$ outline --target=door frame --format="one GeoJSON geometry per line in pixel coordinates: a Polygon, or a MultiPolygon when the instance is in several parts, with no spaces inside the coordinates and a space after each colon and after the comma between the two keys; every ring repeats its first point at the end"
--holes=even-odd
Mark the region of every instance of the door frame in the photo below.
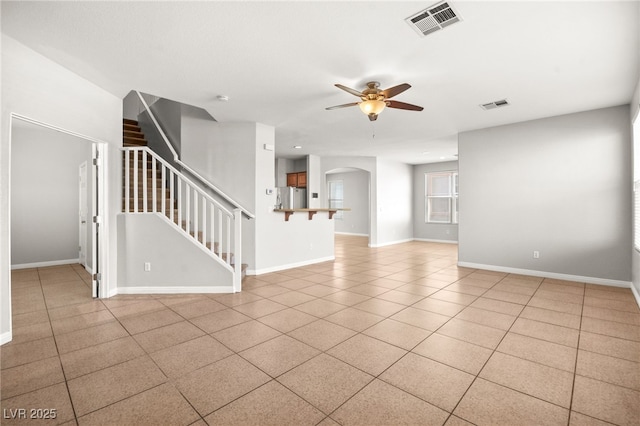
{"type": "MultiPolygon", "coordinates": [[[[109,144],[101,140],[65,129],[13,112],[9,116],[9,155],[11,159],[11,151],[14,120],[18,120],[78,138],[92,144],[93,163],[88,184],[95,185],[92,194],[92,215],[98,218],[91,221],[91,231],[94,236],[92,240],[92,293],[93,297],[102,298],[109,297],[110,279],[108,272],[109,258],[109,249],[108,238],[109,234],[108,205],[108,160],[108,152],[109,144]]],[[[8,215],[9,239],[11,242],[11,203],[12,199],[11,188],[11,160],[8,173],[9,196],[8,215]]],[[[9,275],[9,300],[11,300],[11,279],[9,275]]],[[[9,245],[9,259],[11,259],[11,254],[9,245]]],[[[10,324],[10,331],[14,327],[10,324]]],[[[11,312],[8,313],[11,319],[11,312]]]]}
{"type": "Polygon", "coordinates": [[[88,175],[87,171],[88,163],[89,162],[85,161],[80,164],[79,169],[79,216],[78,220],[79,230],[79,262],[87,271],[87,252],[87,223],[88,213],[87,204],[88,199],[87,195],[88,191],[88,175]]]}

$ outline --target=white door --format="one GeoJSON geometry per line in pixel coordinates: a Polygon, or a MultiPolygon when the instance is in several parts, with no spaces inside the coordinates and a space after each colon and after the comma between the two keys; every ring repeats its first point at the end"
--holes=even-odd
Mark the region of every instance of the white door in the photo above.
{"type": "Polygon", "coordinates": [[[87,256],[87,231],[88,227],[87,222],[88,213],[87,198],[87,162],[83,162],[79,168],[79,263],[86,268],[87,256]]]}

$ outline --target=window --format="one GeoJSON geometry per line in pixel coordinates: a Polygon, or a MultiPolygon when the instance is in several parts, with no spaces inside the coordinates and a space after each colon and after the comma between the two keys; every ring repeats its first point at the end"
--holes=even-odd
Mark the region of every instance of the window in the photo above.
{"type": "MultiPolygon", "coordinates": [[[[330,209],[335,208],[343,208],[344,204],[344,199],[343,180],[338,180],[336,181],[328,181],[329,207],[330,209]]],[[[333,217],[336,219],[343,219],[343,211],[339,209],[333,217]]]]}
{"type": "Polygon", "coordinates": [[[440,172],[425,173],[426,182],[425,186],[426,190],[425,199],[425,223],[458,223],[458,173],[453,171],[440,172]]]}

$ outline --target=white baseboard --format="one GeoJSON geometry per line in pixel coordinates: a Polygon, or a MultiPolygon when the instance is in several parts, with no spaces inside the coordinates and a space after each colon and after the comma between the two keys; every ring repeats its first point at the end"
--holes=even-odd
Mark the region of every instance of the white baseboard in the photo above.
{"type": "Polygon", "coordinates": [[[634,296],[639,307],[640,307],[640,292],[636,289],[634,285],[632,283],[631,288],[632,292],[634,296]]]}
{"type": "Polygon", "coordinates": [[[315,264],[335,260],[335,256],[327,256],[329,257],[320,258],[294,263],[267,268],[260,269],[256,270],[247,270],[246,275],[260,275],[268,273],[280,271],[315,264]]]}
{"type": "Polygon", "coordinates": [[[12,339],[12,333],[13,332],[10,331],[0,334],[0,345],[3,345],[10,342],[12,339]]]}
{"type": "Polygon", "coordinates": [[[408,239],[399,240],[377,244],[373,244],[369,243],[368,246],[371,248],[376,248],[393,245],[414,241],[413,237],[408,239]]]}
{"type": "Polygon", "coordinates": [[[357,233],[341,232],[335,231],[334,234],[338,235],[353,236],[368,237],[369,235],[370,234],[357,233]]]}
{"type": "Polygon", "coordinates": [[[109,297],[115,296],[117,294],[192,294],[196,293],[198,294],[229,293],[233,293],[233,286],[207,286],[209,287],[201,286],[154,286],[152,287],[119,287],[115,290],[114,294],[110,294],[109,297]]]}
{"type": "Polygon", "coordinates": [[[439,243],[454,244],[458,244],[458,241],[456,240],[448,240],[430,239],[418,238],[414,238],[414,241],[426,242],[439,243]]]}
{"type": "Polygon", "coordinates": [[[55,261],[37,262],[33,263],[21,264],[12,265],[10,269],[14,270],[44,267],[56,266],[72,264],[79,264],[79,259],[75,259],[59,260],[55,261]]]}
{"type": "Polygon", "coordinates": [[[490,265],[465,262],[458,262],[458,266],[479,269],[516,274],[556,279],[602,285],[626,288],[632,287],[631,282],[629,281],[616,280],[594,277],[581,276],[566,274],[541,271],[490,265]]]}

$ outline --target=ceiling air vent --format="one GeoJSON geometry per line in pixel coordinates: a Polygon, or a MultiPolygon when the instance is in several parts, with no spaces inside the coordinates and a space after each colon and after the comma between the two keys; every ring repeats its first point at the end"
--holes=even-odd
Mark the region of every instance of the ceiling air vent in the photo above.
{"type": "Polygon", "coordinates": [[[510,105],[506,99],[502,99],[504,100],[500,100],[484,104],[482,104],[479,106],[485,110],[489,110],[498,108],[508,106],[510,105]]]}
{"type": "Polygon", "coordinates": [[[441,2],[435,4],[420,12],[404,20],[421,35],[425,36],[429,34],[442,29],[461,20],[461,18],[453,8],[449,2],[441,2]]]}

